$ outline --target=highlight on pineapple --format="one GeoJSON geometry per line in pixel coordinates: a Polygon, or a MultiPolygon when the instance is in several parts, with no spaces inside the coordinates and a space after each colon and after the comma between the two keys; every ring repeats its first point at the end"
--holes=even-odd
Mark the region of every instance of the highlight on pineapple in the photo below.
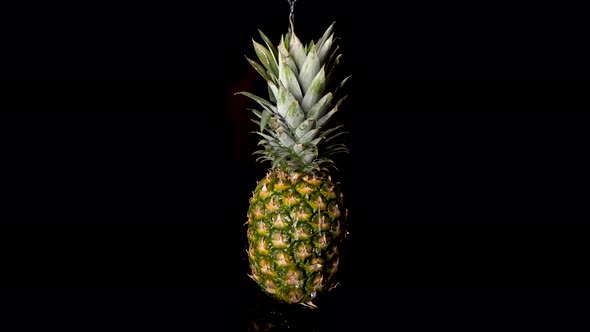
{"type": "Polygon", "coordinates": [[[258,61],[245,57],[268,85],[268,97],[262,97],[246,91],[236,92],[254,100],[260,108],[251,110],[255,116],[252,120],[259,125],[259,150],[252,153],[259,156],[257,161],[270,163],[266,176],[258,181],[250,199],[247,214],[247,253],[251,272],[249,275],[265,293],[281,302],[316,308],[314,301],[337,285],[336,276],[346,231],[347,214],[340,182],[335,180],[338,170],[333,159],[334,154],[348,152],[347,146],[339,140],[344,133],[343,126],[333,119],[347,95],[339,96],[340,89],[350,76],[332,83],[334,71],[340,60],[332,23],[318,40],[304,45],[296,35],[291,14],[288,32],[282,36],[276,47],[263,32],[259,30],[262,42],[252,41],[258,61]]]}

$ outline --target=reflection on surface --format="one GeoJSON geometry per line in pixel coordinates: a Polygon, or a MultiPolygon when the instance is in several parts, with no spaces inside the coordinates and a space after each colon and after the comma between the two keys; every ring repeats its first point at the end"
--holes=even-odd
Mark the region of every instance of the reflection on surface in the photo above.
{"type": "Polygon", "coordinates": [[[337,304],[336,300],[340,292],[339,288],[336,288],[330,292],[324,295],[324,297],[315,302],[318,308],[314,309],[300,305],[293,305],[281,303],[267,296],[261,292],[254,296],[248,308],[248,331],[312,331],[316,332],[325,331],[329,331],[330,327],[334,328],[335,320],[342,319],[333,314],[337,304]]]}

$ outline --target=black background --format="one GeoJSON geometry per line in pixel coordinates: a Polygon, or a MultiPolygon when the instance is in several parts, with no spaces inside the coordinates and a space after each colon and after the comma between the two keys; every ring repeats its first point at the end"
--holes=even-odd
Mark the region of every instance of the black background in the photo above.
{"type": "MultiPolygon", "coordinates": [[[[370,1],[345,3],[333,1],[298,1],[295,6],[296,33],[304,40],[317,39],[330,23],[336,22],[344,61],[361,83],[363,78],[381,81],[415,79],[588,79],[587,51],[584,42],[588,25],[581,7],[572,3],[554,4],[534,4],[519,1],[486,3],[449,2],[439,3],[432,1],[393,3],[370,1]]],[[[209,85],[239,78],[239,72],[248,67],[243,55],[252,54],[250,38],[258,37],[257,29],[261,29],[275,40],[287,29],[288,1],[272,0],[242,1],[229,0],[216,2],[163,4],[159,3],[75,4],[68,2],[29,5],[25,4],[6,4],[3,37],[4,46],[2,78],[69,79],[180,79],[201,80],[209,85]]]]}
{"type": "Polygon", "coordinates": [[[321,301],[319,311],[281,307],[263,295],[249,278],[245,252],[245,213],[253,185],[265,172],[251,154],[257,146],[248,110],[252,102],[233,93],[243,89],[265,93],[261,79],[253,73],[244,56],[254,57],[251,43],[259,28],[275,41],[287,27],[287,1],[226,2],[191,5],[60,5],[15,9],[6,44],[8,59],[2,66],[3,87],[2,140],[3,187],[2,220],[2,297],[8,308],[4,315],[24,328],[39,324],[64,330],[254,330],[254,326],[275,323],[275,330],[328,331],[354,326],[408,331],[444,328],[459,330],[505,330],[547,326],[564,331],[581,322],[587,291],[587,161],[587,72],[580,41],[583,22],[575,8],[420,3],[412,4],[305,2],[296,3],[296,31],[302,40],[316,39],[333,20],[341,38],[342,72],[353,74],[347,89],[350,95],[339,115],[349,132],[346,138],[352,152],[337,159],[350,213],[350,232],[342,260],[341,286],[321,301]]]}

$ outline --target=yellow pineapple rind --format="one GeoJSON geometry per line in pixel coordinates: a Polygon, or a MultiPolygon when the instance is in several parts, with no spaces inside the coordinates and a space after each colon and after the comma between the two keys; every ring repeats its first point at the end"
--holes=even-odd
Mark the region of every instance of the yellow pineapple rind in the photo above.
{"type": "Polygon", "coordinates": [[[313,305],[311,301],[334,286],[334,277],[338,268],[340,244],[344,238],[342,228],[345,223],[343,209],[343,196],[337,193],[338,187],[331,178],[323,173],[306,174],[292,173],[271,169],[258,183],[252,195],[247,215],[248,256],[251,272],[250,276],[267,294],[283,302],[313,305]]]}

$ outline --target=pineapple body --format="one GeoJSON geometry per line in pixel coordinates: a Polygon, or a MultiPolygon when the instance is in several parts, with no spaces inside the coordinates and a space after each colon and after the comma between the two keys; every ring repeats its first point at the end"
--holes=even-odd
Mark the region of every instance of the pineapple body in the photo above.
{"type": "Polygon", "coordinates": [[[248,257],[251,269],[251,276],[266,293],[279,300],[288,303],[297,303],[313,305],[311,301],[334,286],[335,277],[338,267],[342,241],[345,235],[346,219],[346,210],[343,203],[343,196],[339,189],[338,184],[333,182],[330,176],[322,172],[300,173],[290,173],[279,170],[269,170],[265,178],[259,181],[251,198],[247,216],[248,257]]]}

